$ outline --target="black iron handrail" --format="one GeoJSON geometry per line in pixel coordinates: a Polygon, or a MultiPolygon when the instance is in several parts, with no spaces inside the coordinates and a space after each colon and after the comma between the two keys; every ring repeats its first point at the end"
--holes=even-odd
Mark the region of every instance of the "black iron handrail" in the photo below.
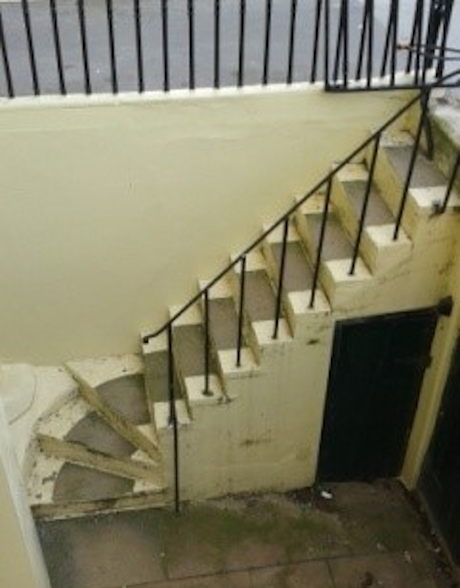
{"type": "MultiPolygon", "coordinates": [[[[244,343],[245,301],[245,284],[247,256],[278,228],[283,226],[281,254],[276,287],[273,339],[278,339],[283,299],[286,255],[291,217],[308,199],[325,188],[325,193],[320,232],[314,263],[309,308],[314,308],[320,273],[333,181],[338,173],[361,153],[372,145],[369,169],[362,208],[359,217],[357,233],[354,244],[349,273],[354,275],[363,233],[365,226],[367,210],[372,189],[377,158],[383,133],[417,103],[421,101],[421,112],[414,139],[409,165],[404,182],[395,222],[393,241],[398,239],[408,198],[409,190],[423,131],[427,122],[429,97],[432,89],[438,87],[448,80],[460,75],[460,69],[432,83],[421,91],[373,133],[295,203],[211,280],[160,328],[153,332],[143,336],[143,343],[147,344],[152,339],[166,332],[167,338],[170,421],[173,430],[174,442],[174,462],[175,476],[174,499],[176,511],[179,511],[180,494],[179,489],[179,426],[176,413],[174,383],[173,337],[174,323],[197,302],[204,301],[204,382],[203,395],[213,396],[210,387],[211,345],[209,300],[211,288],[236,267],[240,265],[240,284],[238,306],[238,328],[235,364],[237,368],[241,368],[241,354],[244,343]]],[[[460,155],[459,153],[449,175],[445,196],[440,204],[434,207],[437,215],[446,211],[460,166],[460,155]]]]}
{"type": "MultiPolygon", "coordinates": [[[[159,329],[143,336],[143,342],[147,343],[152,338],[156,337],[162,333],[198,301],[231,270],[240,263],[270,235],[279,227],[286,223],[290,216],[294,213],[312,196],[326,186],[326,207],[328,200],[327,196],[330,184],[338,172],[369,146],[374,143],[378,146],[384,132],[418,102],[422,101],[422,111],[415,139],[410,165],[404,187],[395,227],[394,239],[397,240],[407,200],[407,193],[415,162],[417,151],[419,147],[424,120],[428,113],[428,97],[432,89],[439,87],[446,81],[460,75],[460,69],[447,75],[441,80],[435,81],[422,90],[396,113],[392,116],[344,159],[339,163],[333,169],[302,197],[297,200],[289,209],[237,256],[202,289],[194,296],[159,329]]],[[[372,175],[374,171],[375,161],[371,164],[369,181],[372,185],[372,175]]],[[[283,232],[283,244],[287,239],[287,231],[286,228],[283,232]]],[[[451,192],[455,176],[449,183],[451,192]]],[[[458,161],[453,173],[456,174],[458,167],[458,161]]],[[[367,207],[367,201],[369,194],[365,199],[364,206],[367,207]]],[[[374,151],[373,161],[376,157],[378,152],[374,151]]],[[[360,223],[364,224],[365,219],[361,218],[360,223]]],[[[370,192],[370,185],[367,189],[370,192]]]]}
{"type": "Polygon", "coordinates": [[[289,85],[298,81],[324,82],[326,90],[339,91],[418,87],[426,85],[427,72],[432,70],[438,79],[442,78],[446,61],[447,43],[454,0],[415,0],[409,40],[400,40],[402,0],[388,0],[388,15],[384,24],[377,20],[376,0],[364,0],[362,14],[352,16],[350,0],[340,0],[337,6],[329,0],[316,0],[313,17],[309,20],[306,0],[286,0],[282,12],[273,0],[264,0],[258,20],[247,12],[251,5],[245,0],[230,0],[235,22],[228,28],[224,19],[228,14],[224,0],[211,0],[212,12],[206,26],[199,10],[204,10],[197,0],[183,0],[173,5],[167,0],[154,0],[151,5],[139,0],[132,0],[132,38],[120,32],[113,0],[101,0],[105,15],[107,40],[101,39],[98,23],[93,23],[88,0],[76,0],[76,13],[63,14],[64,7],[54,0],[46,0],[43,7],[28,0],[21,0],[19,6],[0,7],[0,46],[2,70],[0,78],[5,80],[5,94],[12,98],[25,92],[37,95],[48,92],[66,95],[77,80],[82,92],[90,94],[103,83],[101,76],[108,80],[107,90],[114,94],[127,89],[140,92],[160,88],[166,92],[185,83],[191,91],[198,86],[219,88],[233,85],[283,83],[289,85]],[[97,80],[94,52],[96,43],[107,43],[107,60],[97,80]],[[47,42],[49,33],[37,18],[38,9],[49,11],[52,43],[47,42]],[[137,78],[134,87],[126,88],[127,51],[137,78]],[[178,43],[174,35],[176,17],[184,21],[185,42],[178,43]],[[68,45],[68,24],[75,30],[78,39],[77,52],[68,45]],[[56,87],[50,91],[52,72],[44,71],[44,63],[56,63],[56,87]],[[206,64],[201,70],[202,47],[197,47],[197,38],[202,43],[207,38],[206,64]],[[16,52],[23,54],[20,44],[24,45],[28,66],[24,67],[16,52]],[[80,80],[70,79],[70,71],[82,71],[80,80]],[[259,46],[259,63],[254,63],[254,51],[247,50],[259,46]],[[206,70],[209,79],[198,85],[198,74],[203,77],[206,70]],[[412,78],[397,78],[396,73],[413,73],[412,78]],[[307,28],[300,26],[300,19],[307,19],[307,28]],[[149,64],[159,62],[154,72],[149,64]],[[155,18],[158,30],[152,35],[155,18]],[[282,26],[282,19],[287,21],[288,27],[282,26]],[[285,56],[279,52],[282,45],[285,56]]]}

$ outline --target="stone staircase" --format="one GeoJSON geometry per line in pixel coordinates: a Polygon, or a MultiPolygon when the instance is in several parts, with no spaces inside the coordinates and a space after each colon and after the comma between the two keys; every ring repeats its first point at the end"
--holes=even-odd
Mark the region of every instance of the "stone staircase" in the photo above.
{"type": "MultiPolygon", "coordinates": [[[[289,489],[314,484],[335,322],[355,317],[435,306],[448,292],[447,271],[458,233],[460,197],[454,190],[445,214],[434,215],[435,206],[444,198],[448,181],[437,165],[420,152],[417,157],[399,237],[394,241],[395,219],[410,160],[413,137],[401,121],[381,137],[363,234],[353,275],[350,270],[373,152],[369,147],[334,175],[319,274],[319,286],[311,306],[313,284],[326,195],[323,188],[297,207],[288,224],[281,311],[277,338],[273,338],[283,243],[283,226],[274,230],[246,256],[245,269],[243,325],[240,366],[237,362],[242,265],[238,263],[208,291],[209,353],[207,357],[204,297],[172,323],[173,379],[179,438],[180,492],[183,499],[205,498],[233,492],[289,489]]],[[[30,449],[34,457],[27,476],[31,503],[38,516],[64,516],[144,505],[159,505],[171,502],[174,485],[174,432],[171,426],[168,381],[168,338],[166,332],[142,342],[142,359],[116,360],[110,369],[96,370],[91,362],[73,362],[68,369],[76,383],[75,390],[38,421],[35,439],[30,449]]],[[[181,308],[170,308],[170,316],[175,316],[181,308]]],[[[206,289],[208,282],[199,282],[199,290],[206,289]]]]}

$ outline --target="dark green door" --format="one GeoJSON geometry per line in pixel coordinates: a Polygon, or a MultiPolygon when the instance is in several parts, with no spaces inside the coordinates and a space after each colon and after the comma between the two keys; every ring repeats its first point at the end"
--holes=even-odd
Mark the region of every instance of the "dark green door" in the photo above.
{"type": "Polygon", "coordinates": [[[460,339],[453,357],[441,407],[433,437],[425,461],[419,487],[424,496],[457,564],[460,564],[460,339]]]}
{"type": "Polygon", "coordinates": [[[429,361],[429,354],[437,320],[437,313],[435,309],[373,317],[337,323],[336,330],[319,459],[318,476],[319,481],[333,481],[368,480],[380,477],[396,477],[400,472],[417,404],[424,373],[429,361]]]}

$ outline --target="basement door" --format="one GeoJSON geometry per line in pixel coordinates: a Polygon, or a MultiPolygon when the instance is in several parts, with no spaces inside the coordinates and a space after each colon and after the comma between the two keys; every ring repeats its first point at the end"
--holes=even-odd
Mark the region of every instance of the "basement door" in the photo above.
{"type": "Polygon", "coordinates": [[[434,434],[425,461],[419,487],[456,563],[460,565],[460,338],[451,362],[450,371],[434,434]]]}
{"type": "Polygon", "coordinates": [[[318,481],[365,481],[383,477],[393,477],[399,475],[405,454],[425,370],[429,363],[429,354],[438,316],[436,308],[419,311],[372,317],[356,320],[339,322],[336,327],[320,451],[318,470],[318,481]]]}

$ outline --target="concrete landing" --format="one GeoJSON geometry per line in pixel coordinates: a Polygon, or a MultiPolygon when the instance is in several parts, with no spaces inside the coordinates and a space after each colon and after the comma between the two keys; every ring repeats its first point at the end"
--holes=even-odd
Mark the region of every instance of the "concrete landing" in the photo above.
{"type": "Polygon", "coordinates": [[[399,484],[391,481],[371,484],[343,484],[326,486],[333,497],[324,499],[320,493],[307,490],[284,495],[246,496],[183,506],[180,517],[168,510],[150,510],[127,512],[114,515],[38,523],[39,533],[52,582],[53,588],[206,588],[226,587],[251,588],[451,588],[456,585],[451,569],[422,516],[416,511],[399,484]]]}

